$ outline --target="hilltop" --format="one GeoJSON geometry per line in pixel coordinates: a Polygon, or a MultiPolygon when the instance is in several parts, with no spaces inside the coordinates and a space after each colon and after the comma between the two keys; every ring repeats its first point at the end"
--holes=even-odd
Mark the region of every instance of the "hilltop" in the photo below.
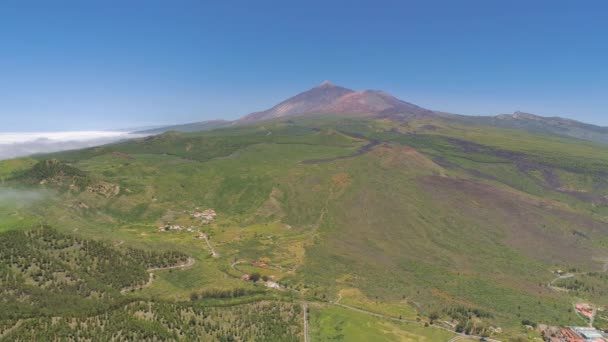
{"type": "Polygon", "coordinates": [[[430,115],[431,111],[398,99],[387,93],[375,90],[356,91],[342,87],[327,81],[318,86],[294,96],[265,111],[248,114],[238,121],[243,122],[251,122],[307,114],[332,113],[347,114],[378,115],[386,114],[430,115]]]}

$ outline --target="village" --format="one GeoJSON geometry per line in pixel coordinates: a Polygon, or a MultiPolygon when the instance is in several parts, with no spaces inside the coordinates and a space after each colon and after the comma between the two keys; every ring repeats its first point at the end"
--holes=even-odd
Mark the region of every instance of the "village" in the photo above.
{"type": "Polygon", "coordinates": [[[542,331],[545,341],[556,342],[604,342],[608,341],[608,335],[605,333],[593,327],[579,326],[570,326],[566,327],[548,327],[543,330],[542,331]]]}
{"type": "MultiPolygon", "coordinates": [[[[204,240],[210,251],[210,255],[214,258],[219,258],[220,255],[211,243],[209,236],[198,228],[193,227],[167,222],[157,227],[157,233],[173,232],[181,232],[194,233],[194,238],[204,240]]],[[[256,283],[260,282],[265,286],[272,289],[281,289],[281,285],[276,280],[274,275],[262,275],[258,272],[253,272],[249,273],[238,270],[236,266],[240,262],[236,262],[231,265],[233,269],[242,273],[241,280],[256,283]]],[[[201,211],[197,206],[189,215],[191,219],[200,220],[200,226],[207,226],[214,222],[217,216],[216,210],[210,208],[201,211]]],[[[250,266],[261,269],[266,269],[270,266],[265,262],[257,260],[250,263],[250,266]]],[[[188,213],[186,210],[182,213],[188,213]]]]}
{"type": "Polygon", "coordinates": [[[608,342],[608,334],[592,326],[598,313],[605,311],[604,308],[596,307],[588,303],[577,303],[573,305],[574,311],[581,319],[588,320],[588,326],[569,326],[561,327],[541,325],[538,327],[545,341],[556,342],[608,342]]]}

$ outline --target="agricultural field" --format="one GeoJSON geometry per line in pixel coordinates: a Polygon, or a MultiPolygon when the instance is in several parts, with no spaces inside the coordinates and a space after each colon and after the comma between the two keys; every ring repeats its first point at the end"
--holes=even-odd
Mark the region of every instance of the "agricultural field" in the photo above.
{"type": "Polygon", "coordinates": [[[314,307],[310,309],[311,331],[311,339],[315,341],[427,341],[447,341],[454,336],[451,332],[430,327],[426,327],[422,324],[393,321],[367,315],[362,313],[338,307],[314,307]]]}

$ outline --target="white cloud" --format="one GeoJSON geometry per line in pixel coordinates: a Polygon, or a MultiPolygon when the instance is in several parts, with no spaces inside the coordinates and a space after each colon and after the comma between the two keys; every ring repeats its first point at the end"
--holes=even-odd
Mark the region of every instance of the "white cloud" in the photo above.
{"type": "Polygon", "coordinates": [[[0,188],[0,207],[8,205],[12,206],[17,205],[27,205],[43,199],[48,196],[48,192],[44,191],[26,190],[19,190],[8,188],[0,188]]]}
{"type": "Polygon", "coordinates": [[[46,153],[97,146],[125,139],[141,137],[142,135],[131,134],[123,131],[73,131],[69,132],[38,132],[16,133],[0,133],[0,160],[24,156],[39,153],[46,153]]]}

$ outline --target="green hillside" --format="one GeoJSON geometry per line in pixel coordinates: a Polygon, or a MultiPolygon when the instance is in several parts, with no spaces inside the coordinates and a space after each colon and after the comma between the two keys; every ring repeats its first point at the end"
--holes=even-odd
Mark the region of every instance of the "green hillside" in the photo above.
{"type": "MultiPolygon", "coordinates": [[[[603,276],[608,264],[608,147],[555,135],[461,123],[439,117],[402,120],[352,118],[326,114],[272,121],[202,132],[172,132],[112,145],[0,163],[3,187],[17,193],[26,191],[44,193],[43,199],[16,204],[0,203],[0,231],[7,230],[5,239],[20,239],[40,265],[65,265],[85,283],[78,291],[49,291],[48,300],[62,301],[69,295],[95,309],[81,313],[55,312],[61,322],[53,325],[46,317],[31,317],[16,325],[20,317],[6,317],[0,325],[17,340],[37,339],[43,331],[56,336],[90,336],[73,325],[110,324],[115,329],[98,336],[128,338],[155,336],[158,340],[189,339],[193,334],[219,340],[232,333],[215,315],[246,325],[236,340],[286,340],[287,335],[303,341],[302,305],[309,302],[312,340],[353,340],[361,324],[369,324],[369,338],[439,340],[451,337],[454,330],[502,340],[529,335],[521,321],[558,325],[585,324],[572,310],[572,303],[585,300],[600,306],[608,305],[608,284],[603,276]],[[114,248],[127,257],[107,257],[108,267],[124,270],[124,274],[90,269],[99,259],[84,252],[79,260],[81,242],[54,251],[68,241],[99,243],[103,256],[114,248]],[[132,251],[177,257],[176,263],[194,262],[187,267],[154,272],[150,285],[122,293],[120,289],[148,281],[146,269],[159,263],[132,251]],[[30,230],[35,223],[58,230],[49,251],[37,249],[44,239],[31,237],[51,230],[30,230]],[[117,304],[100,304],[90,299],[90,291],[111,294],[117,304]],[[552,283],[557,269],[576,273],[574,279],[552,283]],[[198,215],[211,208],[218,216],[204,222],[198,215]],[[258,282],[241,279],[244,274],[259,276],[258,282]],[[266,281],[279,283],[280,289],[264,287],[266,281]],[[200,230],[209,239],[196,238],[200,230]],[[176,309],[188,313],[173,317],[176,309]],[[282,323],[270,327],[269,319],[282,323]],[[244,324],[259,317],[258,324],[244,324]],[[133,329],[120,324],[131,321],[133,329]]],[[[13,257],[3,255],[4,277],[32,287],[33,275],[58,283],[61,270],[15,269],[13,257]]]]}

